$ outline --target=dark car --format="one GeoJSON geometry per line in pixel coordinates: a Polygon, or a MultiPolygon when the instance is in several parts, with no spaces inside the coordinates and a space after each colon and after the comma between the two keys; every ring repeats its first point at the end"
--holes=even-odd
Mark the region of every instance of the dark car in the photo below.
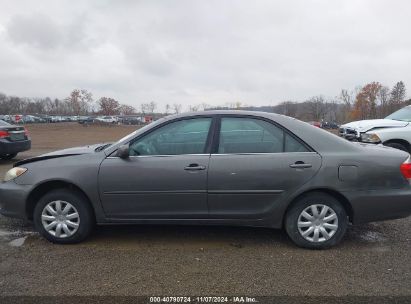
{"type": "Polygon", "coordinates": [[[142,122],[141,117],[137,116],[122,116],[124,117],[120,117],[119,121],[123,124],[128,125],[137,125],[142,124],[142,122]]]}
{"type": "Polygon", "coordinates": [[[92,117],[81,117],[76,121],[80,124],[86,125],[88,124],[92,124],[94,122],[94,118],[92,117]]]}
{"type": "Polygon", "coordinates": [[[349,142],[324,130],[292,118],[271,113],[236,111],[209,111],[166,117],[144,127],[113,144],[96,145],[59,151],[19,162],[6,174],[4,182],[0,186],[0,211],[3,215],[33,220],[38,231],[48,240],[58,243],[70,243],[82,241],[91,233],[94,224],[152,224],[239,225],[278,228],[285,228],[290,238],[299,246],[310,248],[326,248],[337,244],[342,238],[349,222],[353,224],[405,217],[411,214],[411,163],[408,153],[390,148],[349,142]]]}
{"type": "Polygon", "coordinates": [[[28,150],[31,148],[31,141],[27,130],[22,126],[18,126],[12,125],[4,121],[0,120],[0,159],[4,159],[8,160],[13,158],[20,152],[28,150]]]}

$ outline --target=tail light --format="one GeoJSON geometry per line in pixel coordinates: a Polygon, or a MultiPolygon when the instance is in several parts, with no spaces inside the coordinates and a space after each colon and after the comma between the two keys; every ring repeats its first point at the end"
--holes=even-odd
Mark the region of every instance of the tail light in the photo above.
{"type": "Polygon", "coordinates": [[[0,138],[2,138],[9,137],[9,133],[6,131],[1,131],[0,129],[0,138]]]}
{"type": "Polygon", "coordinates": [[[401,164],[400,169],[400,170],[402,174],[409,182],[411,185],[411,159],[409,156],[405,162],[401,164]]]}
{"type": "Polygon", "coordinates": [[[25,128],[24,127],[25,136],[28,137],[29,137],[29,133],[27,129],[25,128]]]}

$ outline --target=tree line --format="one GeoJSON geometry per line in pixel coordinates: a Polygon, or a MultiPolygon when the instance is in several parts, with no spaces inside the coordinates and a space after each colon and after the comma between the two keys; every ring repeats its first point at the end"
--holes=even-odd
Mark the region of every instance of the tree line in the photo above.
{"type": "Polygon", "coordinates": [[[40,98],[25,98],[14,96],[8,96],[0,92],[0,114],[4,115],[21,114],[37,114],[56,115],[79,116],[95,114],[110,115],[128,115],[136,113],[136,109],[132,106],[123,104],[111,97],[102,97],[95,101],[92,94],[90,91],[83,89],[76,89],[71,92],[67,98],[61,99],[56,98],[52,100],[50,97],[40,98]]]}
{"type": "MultiPolygon", "coordinates": [[[[189,105],[186,110],[192,112],[210,109],[232,109],[255,110],[279,113],[307,121],[327,121],[341,123],[354,120],[382,118],[410,103],[411,105],[411,100],[406,100],[406,88],[403,82],[399,81],[391,88],[378,82],[371,82],[361,87],[357,87],[351,90],[342,89],[338,96],[330,98],[320,95],[312,97],[303,102],[285,101],[275,106],[264,106],[258,107],[244,105],[240,102],[229,103],[219,107],[212,107],[204,103],[196,105],[189,105]]],[[[157,103],[153,101],[141,104],[139,110],[129,105],[123,104],[111,97],[104,97],[94,100],[92,93],[84,89],[75,89],[65,99],[37,98],[25,98],[10,96],[0,93],[0,115],[25,114],[37,114],[78,116],[87,115],[132,115],[138,113],[144,115],[153,115],[157,109],[157,103]]],[[[165,115],[182,113],[183,105],[176,103],[165,105],[165,115]]]]}
{"type": "Polygon", "coordinates": [[[320,95],[312,97],[302,102],[289,101],[285,101],[275,106],[264,106],[260,107],[246,106],[239,103],[232,103],[222,107],[215,107],[212,109],[230,109],[255,110],[278,113],[297,118],[306,121],[324,121],[342,123],[357,120],[383,118],[403,107],[411,104],[411,99],[406,100],[406,88],[404,82],[400,81],[390,88],[377,82],[372,82],[362,86],[357,87],[351,90],[342,89],[338,96],[330,98],[320,95]]]}

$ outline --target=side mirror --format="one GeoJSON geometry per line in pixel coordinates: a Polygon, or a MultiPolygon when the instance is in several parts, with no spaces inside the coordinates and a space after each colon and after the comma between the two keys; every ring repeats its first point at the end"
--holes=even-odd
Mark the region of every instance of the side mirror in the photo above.
{"type": "Polygon", "coordinates": [[[121,158],[124,159],[130,158],[129,157],[129,146],[127,145],[121,145],[118,149],[116,155],[121,158]]]}

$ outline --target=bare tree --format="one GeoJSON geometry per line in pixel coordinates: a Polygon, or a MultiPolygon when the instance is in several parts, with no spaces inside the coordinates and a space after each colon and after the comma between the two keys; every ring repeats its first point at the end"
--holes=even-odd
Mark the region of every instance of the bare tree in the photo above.
{"type": "Polygon", "coordinates": [[[123,104],[118,107],[119,114],[120,113],[122,115],[130,115],[135,114],[136,110],[133,106],[131,106],[123,104]]]}
{"type": "Polygon", "coordinates": [[[390,110],[389,107],[390,91],[389,87],[385,86],[382,86],[379,91],[377,95],[378,106],[377,117],[380,118],[384,117],[388,115],[390,110]]]}
{"type": "Polygon", "coordinates": [[[80,89],[76,89],[71,92],[69,97],[66,98],[66,100],[70,105],[72,109],[72,112],[76,115],[84,114],[88,113],[90,104],[93,102],[92,93],[84,89],[78,90],[80,89]]]}
{"type": "Polygon", "coordinates": [[[175,114],[177,114],[181,113],[182,107],[182,105],[180,104],[174,104],[173,103],[172,108],[175,114]]]}
{"type": "Polygon", "coordinates": [[[188,108],[189,112],[198,112],[200,108],[200,106],[198,105],[189,105],[188,108]]]}
{"type": "Polygon", "coordinates": [[[398,81],[394,86],[391,91],[389,103],[390,103],[390,111],[392,112],[402,107],[404,103],[406,95],[406,90],[405,85],[402,81],[398,81]]]}
{"type": "Polygon", "coordinates": [[[155,110],[157,107],[157,106],[156,102],[152,101],[151,102],[147,104],[147,109],[149,113],[153,114],[155,110]]]}
{"type": "Polygon", "coordinates": [[[165,114],[168,115],[171,110],[171,108],[170,104],[166,104],[165,109],[165,114]]]}
{"type": "Polygon", "coordinates": [[[326,114],[327,114],[328,108],[327,104],[325,102],[325,98],[322,96],[315,96],[311,98],[306,102],[307,112],[307,114],[309,114],[311,120],[318,121],[323,120],[326,114]]]}
{"type": "Polygon", "coordinates": [[[119,114],[119,109],[120,105],[118,101],[112,98],[107,97],[103,97],[99,99],[99,102],[100,110],[103,115],[115,115],[119,114]]]}

